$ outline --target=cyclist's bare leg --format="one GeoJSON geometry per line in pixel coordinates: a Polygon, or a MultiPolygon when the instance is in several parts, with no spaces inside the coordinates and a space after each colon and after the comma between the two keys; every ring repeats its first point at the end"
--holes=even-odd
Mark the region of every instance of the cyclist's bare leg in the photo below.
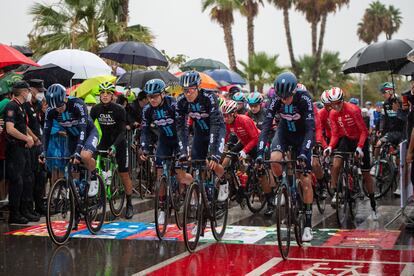
{"type": "Polygon", "coordinates": [[[129,175],[129,172],[119,172],[119,175],[121,179],[124,186],[126,195],[132,195],[132,189],[133,191],[132,183],[131,179],[129,175]]]}
{"type": "Polygon", "coordinates": [[[190,185],[193,181],[193,176],[192,178],[191,174],[185,172],[184,170],[180,169],[176,169],[175,171],[177,175],[177,180],[180,185],[181,189],[182,187],[182,185],[190,185]]]}
{"type": "Polygon", "coordinates": [[[82,162],[84,163],[89,172],[95,171],[96,167],[96,162],[94,158],[93,157],[93,153],[87,150],[82,150],[80,154],[82,162]]]}
{"type": "Polygon", "coordinates": [[[227,168],[229,165],[231,160],[232,159],[226,156],[223,160],[222,163],[223,168],[227,168]]]}
{"type": "MultiPolygon", "coordinates": [[[[282,167],[280,164],[276,163],[272,163],[271,165],[271,169],[274,176],[278,177],[282,175],[282,167]]],[[[283,155],[282,152],[278,151],[275,151],[271,153],[271,157],[270,160],[273,161],[280,161],[283,159],[283,155]]]]}
{"type": "Polygon", "coordinates": [[[331,186],[334,190],[336,188],[339,175],[340,170],[343,164],[343,161],[341,157],[337,157],[335,156],[333,160],[333,165],[331,171],[331,186]]]}
{"type": "Polygon", "coordinates": [[[319,161],[319,158],[315,156],[312,156],[312,171],[315,175],[315,177],[319,180],[323,178],[323,172],[322,167],[319,161]]]}
{"type": "Polygon", "coordinates": [[[312,178],[310,174],[307,174],[305,177],[302,173],[300,176],[302,190],[303,192],[303,198],[304,204],[312,204],[313,202],[313,197],[312,182],[312,178]]]}

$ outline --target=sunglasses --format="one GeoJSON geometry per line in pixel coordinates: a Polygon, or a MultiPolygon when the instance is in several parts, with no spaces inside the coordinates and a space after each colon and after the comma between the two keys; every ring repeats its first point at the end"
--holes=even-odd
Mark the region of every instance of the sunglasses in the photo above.
{"type": "Polygon", "coordinates": [[[147,95],[147,99],[152,100],[157,98],[162,95],[160,94],[156,94],[152,95],[147,95]]]}
{"type": "Polygon", "coordinates": [[[195,87],[191,87],[187,88],[184,88],[183,90],[185,94],[191,93],[196,91],[198,89],[195,87]]]}
{"type": "Polygon", "coordinates": [[[99,93],[101,94],[112,94],[110,95],[114,94],[114,92],[109,90],[104,90],[99,93]]]}

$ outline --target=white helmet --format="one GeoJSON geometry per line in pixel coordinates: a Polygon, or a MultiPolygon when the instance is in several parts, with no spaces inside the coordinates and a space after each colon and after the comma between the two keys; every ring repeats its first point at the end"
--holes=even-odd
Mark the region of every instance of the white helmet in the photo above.
{"type": "Polygon", "coordinates": [[[233,100],[227,100],[222,107],[222,113],[225,114],[229,114],[235,112],[237,109],[237,102],[233,100]]]}
{"type": "Polygon", "coordinates": [[[343,101],[343,92],[341,88],[337,87],[333,87],[329,90],[328,94],[328,98],[331,103],[333,102],[342,101],[343,101]]]}
{"type": "Polygon", "coordinates": [[[325,104],[330,104],[330,101],[328,97],[329,91],[330,90],[326,90],[322,92],[321,97],[321,99],[320,97],[322,103],[325,104]]]}

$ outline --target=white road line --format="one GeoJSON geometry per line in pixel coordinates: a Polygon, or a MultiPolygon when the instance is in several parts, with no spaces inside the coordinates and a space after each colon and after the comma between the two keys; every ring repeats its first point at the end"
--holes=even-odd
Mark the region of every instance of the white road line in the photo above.
{"type": "MultiPolygon", "coordinates": [[[[346,260],[330,259],[320,258],[322,259],[304,258],[288,258],[289,261],[305,261],[324,262],[331,262],[350,263],[361,263],[380,264],[390,264],[401,265],[399,264],[413,265],[413,269],[414,267],[414,263],[406,262],[396,262],[384,261],[360,260],[346,260]]],[[[414,274],[409,274],[412,275],[414,274]]]]}
{"type": "Polygon", "coordinates": [[[413,263],[409,263],[407,264],[406,264],[403,270],[400,275],[403,276],[410,276],[414,275],[414,265],[413,263]]]}
{"type": "Polygon", "coordinates": [[[275,266],[280,262],[284,260],[281,258],[273,258],[268,261],[255,269],[247,274],[246,275],[246,276],[250,276],[261,275],[270,269],[275,266]]]}
{"type": "MultiPolygon", "coordinates": [[[[166,260],[153,266],[132,275],[135,276],[145,275],[147,274],[154,271],[159,269],[170,264],[190,255],[190,254],[192,254],[187,251],[184,252],[172,258],[166,260]]],[[[193,254],[210,246],[213,244],[205,244],[203,245],[198,247],[193,254]]]]}

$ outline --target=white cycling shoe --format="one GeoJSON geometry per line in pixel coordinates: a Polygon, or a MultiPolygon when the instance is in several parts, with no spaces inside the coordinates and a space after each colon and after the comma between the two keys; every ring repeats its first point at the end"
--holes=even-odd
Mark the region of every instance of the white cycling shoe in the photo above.
{"type": "Polygon", "coordinates": [[[227,183],[225,184],[223,184],[219,185],[219,188],[218,201],[223,201],[227,200],[229,193],[229,184],[227,183]]]}
{"type": "Polygon", "coordinates": [[[371,216],[370,216],[373,221],[378,221],[379,217],[378,213],[377,212],[377,211],[372,210],[371,212],[371,216]]]}
{"type": "Polygon", "coordinates": [[[96,180],[92,180],[91,179],[89,188],[88,193],[88,197],[93,197],[97,195],[99,188],[99,184],[97,178],[96,180]]]}
{"type": "Polygon", "coordinates": [[[305,227],[304,230],[302,237],[302,241],[305,242],[309,242],[313,240],[313,236],[312,229],[309,227],[305,227]]]}
{"type": "Polygon", "coordinates": [[[163,225],[165,222],[165,213],[164,211],[160,211],[159,215],[157,220],[159,225],[163,225]]]}
{"type": "MultiPolygon", "coordinates": [[[[283,206],[285,205],[285,198],[283,194],[282,193],[281,201],[280,205],[283,206]]],[[[275,206],[277,206],[278,201],[277,196],[276,194],[274,202],[275,206]]]]}

